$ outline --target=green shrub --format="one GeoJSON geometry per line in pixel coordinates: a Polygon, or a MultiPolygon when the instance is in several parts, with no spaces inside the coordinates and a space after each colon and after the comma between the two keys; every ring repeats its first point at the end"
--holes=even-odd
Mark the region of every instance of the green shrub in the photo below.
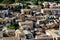
{"type": "Polygon", "coordinates": [[[7,28],[11,29],[15,29],[15,26],[12,24],[7,28]]]}

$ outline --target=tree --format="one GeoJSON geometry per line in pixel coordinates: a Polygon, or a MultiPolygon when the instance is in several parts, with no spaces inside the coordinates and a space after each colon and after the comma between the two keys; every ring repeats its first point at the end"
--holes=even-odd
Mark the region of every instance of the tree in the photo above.
{"type": "Polygon", "coordinates": [[[0,0],[0,4],[2,1],[4,0],[0,0]]]}
{"type": "Polygon", "coordinates": [[[32,9],[28,6],[27,4],[27,9],[32,9]]]}
{"type": "Polygon", "coordinates": [[[2,3],[7,4],[15,3],[14,2],[14,0],[13,1],[11,0],[3,0],[2,3]]]}
{"type": "Polygon", "coordinates": [[[9,2],[10,4],[15,2],[15,0],[11,1],[13,0],[9,0],[9,2]]]}
{"type": "Polygon", "coordinates": [[[15,0],[15,2],[20,2],[22,0],[15,0]]]}
{"type": "Polygon", "coordinates": [[[31,2],[35,2],[35,0],[30,0],[31,2]]]}
{"type": "Polygon", "coordinates": [[[60,0],[57,1],[60,2],[60,0]]]}
{"type": "Polygon", "coordinates": [[[9,0],[3,0],[2,3],[7,3],[5,4],[9,3],[7,1],[9,0]]]}

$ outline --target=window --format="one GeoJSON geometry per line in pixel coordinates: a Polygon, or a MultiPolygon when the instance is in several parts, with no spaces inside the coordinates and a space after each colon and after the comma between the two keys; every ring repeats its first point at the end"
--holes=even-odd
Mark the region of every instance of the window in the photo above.
{"type": "Polygon", "coordinates": [[[25,14],[27,13],[25,12],[24,12],[25,14]]]}
{"type": "Polygon", "coordinates": [[[30,12],[29,13],[30,15],[30,12]]]}

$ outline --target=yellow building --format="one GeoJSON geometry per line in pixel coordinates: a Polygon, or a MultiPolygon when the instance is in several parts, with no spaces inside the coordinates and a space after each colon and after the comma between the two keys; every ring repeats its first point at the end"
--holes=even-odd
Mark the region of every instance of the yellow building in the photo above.
{"type": "Polygon", "coordinates": [[[21,9],[21,14],[25,14],[27,17],[27,15],[31,15],[31,11],[32,13],[31,9],[21,9]]]}

